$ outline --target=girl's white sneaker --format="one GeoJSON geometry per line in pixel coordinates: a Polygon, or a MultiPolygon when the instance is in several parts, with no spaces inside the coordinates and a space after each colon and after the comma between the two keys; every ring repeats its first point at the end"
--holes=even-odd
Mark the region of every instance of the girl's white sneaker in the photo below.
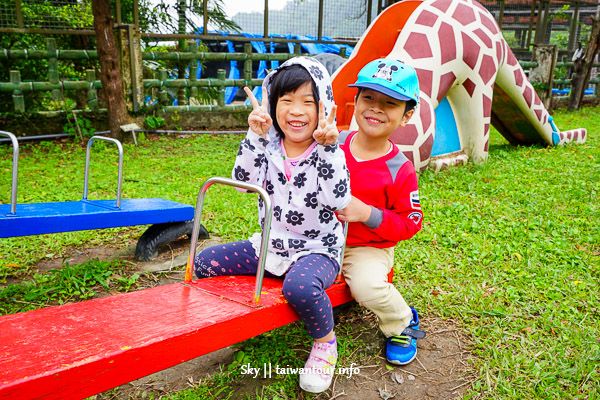
{"type": "Polygon", "coordinates": [[[304,368],[300,374],[299,384],[302,389],[308,392],[315,393],[320,393],[326,390],[330,387],[333,377],[337,360],[337,341],[333,344],[316,342],[315,340],[310,354],[304,368]]]}

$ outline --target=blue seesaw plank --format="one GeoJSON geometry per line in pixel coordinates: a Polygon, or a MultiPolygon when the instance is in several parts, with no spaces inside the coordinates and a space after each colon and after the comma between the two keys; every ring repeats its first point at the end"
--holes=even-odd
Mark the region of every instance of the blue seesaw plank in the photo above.
{"type": "Polygon", "coordinates": [[[116,200],[88,200],[48,203],[29,203],[17,204],[15,214],[10,214],[10,204],[0,204],[0,238],[94,229],[185,221],[194,219],[194,206],[158,198],[148,198],[146,199],[122,199],[120,208],[116,208],[116,200]]]}

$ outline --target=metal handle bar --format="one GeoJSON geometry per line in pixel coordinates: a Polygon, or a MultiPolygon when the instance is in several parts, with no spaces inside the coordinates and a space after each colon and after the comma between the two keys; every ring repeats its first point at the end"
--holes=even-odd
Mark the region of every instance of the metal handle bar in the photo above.
{"type": "Polygon", "coordinates": [[[258,193],[265,203],[265,215],[256,279],[255,289],[253,299],[254,303],[258,304],[260,299],[264,274],[265,264],[267,253],[272,214],[272,205],[271,200],[266,190],[258,185],[221,177],[211,177],[205,181],[200,190],[197,199],[190,249],[185,277],[185,282],[191,282],[193,274],[193,268],[198,238],[198,233],[200,225],[205,193],[209,187],[216,183],[252,191],[258,193]]]}
{"type": "Polygon", "coordinates": [[[120,208],[121,200],[122,173],[123,165],[123,149],[121,143],[117,139],[100,136],[94,136],[89,139],[87,146],[85,165],[84,190],[83,188],[83,199],[87,201],[88,185],[89,174],[90,156],[90,152],[93,141],[96,139],[112,142],[116,144],[118,148],[119,154],[118,180],[117,197],[117,208],[120,208]]]}
{"type": "Polygon", "coordinates": [[[0,131],[0,135],[9,137],[13,147],[13,153],[12,174],[11,197],[11,214],[16,214],[17,195],[18,175],[18,166],[19,148],[18,141],[15,135],[9,132],[4,131],[0,131]]]}
{"type": "Polygon", "coordinates": [[[339,272],[337,276],[337,281],[342,281],[342,267],[343,263],[346,244],[347,236],[348,232],[349,224],[348,222],[343,222],[343,230],[344,242],[344,246],[342,246],[340,253],[340,267],[339,272]]]}

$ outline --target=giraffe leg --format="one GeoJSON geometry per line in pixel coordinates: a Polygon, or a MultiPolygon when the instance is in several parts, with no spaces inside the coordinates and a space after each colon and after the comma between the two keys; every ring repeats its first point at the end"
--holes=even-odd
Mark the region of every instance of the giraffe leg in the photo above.
{"type": "Polygon", "coordinates": [[[587,136],[587,129],[583,128],[573,130],[563,131],[559,133],[560,142],[557,144],[562,145],[573,142],[580,144],[585,143],[587,136]]]}

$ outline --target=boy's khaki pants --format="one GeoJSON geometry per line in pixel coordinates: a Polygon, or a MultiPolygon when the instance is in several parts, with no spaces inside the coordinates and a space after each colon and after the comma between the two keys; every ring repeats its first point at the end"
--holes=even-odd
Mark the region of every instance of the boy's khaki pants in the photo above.
{"type": "Polygon", "coordinates": [[[388,282],[387,276],[393,267],[394,252],[392,248],[378,248],[363,246],[345,247],[342,272],[355,300],[360,304],[375,313],[379,320],[379,327],[386,337],[400,334],[410,324],[412,317],[412,311],[394,285],[388,282]]]}

